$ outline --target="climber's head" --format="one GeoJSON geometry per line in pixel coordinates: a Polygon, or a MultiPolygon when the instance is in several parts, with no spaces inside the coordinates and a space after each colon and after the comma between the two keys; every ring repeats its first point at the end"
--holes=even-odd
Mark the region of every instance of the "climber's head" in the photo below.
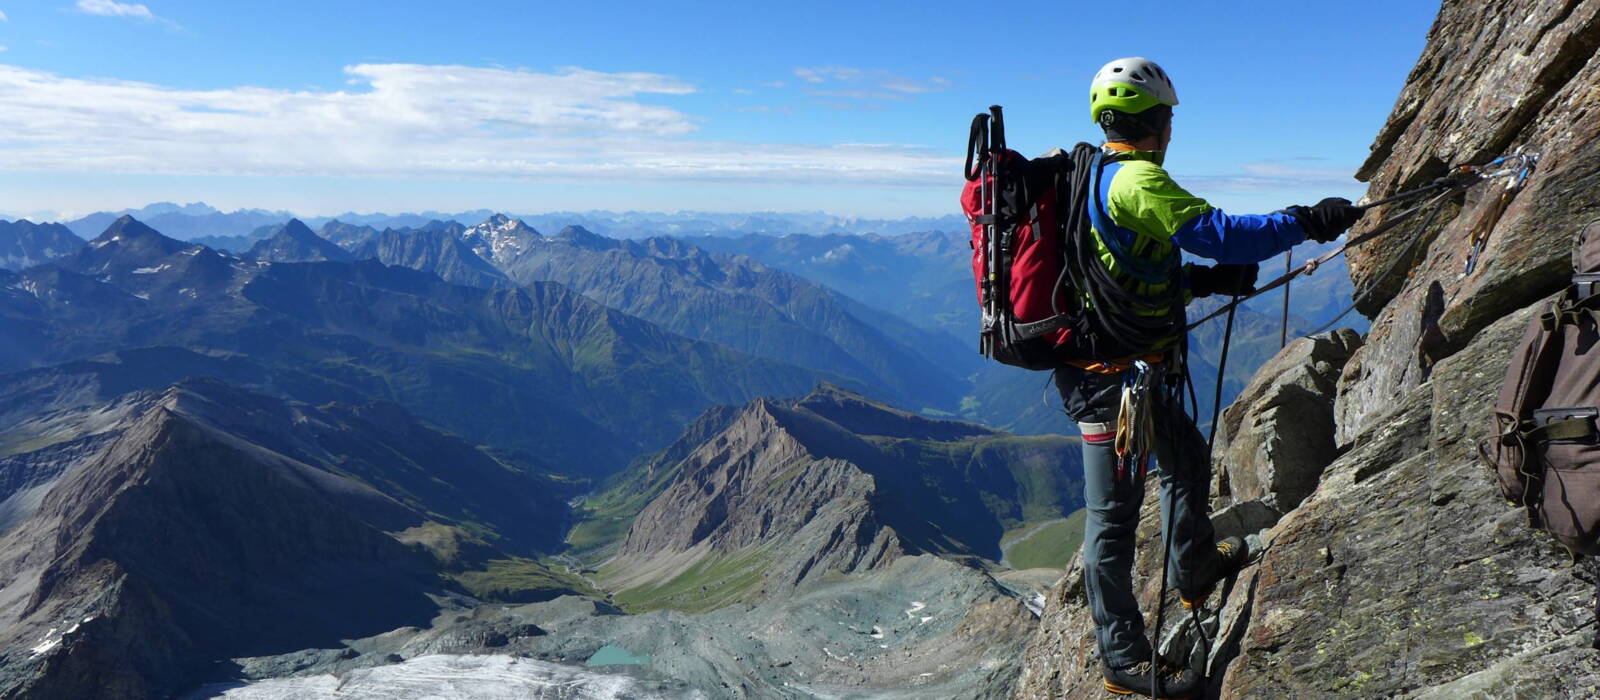
{"type": "Polygon", "coordinates": [[[1172,108],[1178,104],[1178,98],[1171,80],[1160,66],[1146,58],[1131,57],[1111,61],[1101,68],[1091,83],[1091,112],[1093,120],[1103,128],[1108,141],[1136,144],[1145,150],[1164,150],[1170,140],[1172,108]]]}

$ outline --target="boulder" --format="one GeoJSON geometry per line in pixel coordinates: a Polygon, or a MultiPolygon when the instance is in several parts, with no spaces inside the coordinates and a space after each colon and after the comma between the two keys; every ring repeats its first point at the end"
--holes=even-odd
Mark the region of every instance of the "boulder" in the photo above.
{"type": "Polygon", "coordinates": [[[1360,336],[1347,328],[1294,341],[1261,368],[1235,402],[1224,411],[1219,428],[1219,448],[1214,452],[1216,483],[1214,491],[1220,505],[1256,501],[1280,514],[1294,508],[1315,489],[1323,469],[1335,458],[1333,398],[1341,370],[1361,342],[1360,336]]]}

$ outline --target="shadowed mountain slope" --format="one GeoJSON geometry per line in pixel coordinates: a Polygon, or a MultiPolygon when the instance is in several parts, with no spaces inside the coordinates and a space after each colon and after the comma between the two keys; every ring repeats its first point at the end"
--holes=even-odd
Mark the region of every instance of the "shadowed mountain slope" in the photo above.
{"type": "MultiPolygon", "coordinates": [[[[393,405],[332,405],[316,408],[255,395],[207,379],[85,404],[104,388],[89,387],[63,399],[0,432],[0,443],[28,449],[0,459],[0,649],[0,693],[32,697],[143,697],[168,694],[224,658],[320,646],[429,621],[439,606],[428,596],[445,593],[440,567],[469,566],[495,552],[528,552],[553,544],[563,519],[565,487],[525,468],[497,460],[455,437],[424,426],[393,405]]],[[[0,381],[9,407],[39,401],[38,378],[11,376],[0,381]]]]}
{"type": "Polygon", "coordinates": [[[39,264],[73,253],[84,245],[84,241],[63,225],[52,223],[37,224],[23,219],[11,222],[0,220],[0,269],[19,270],[39,264]]]}

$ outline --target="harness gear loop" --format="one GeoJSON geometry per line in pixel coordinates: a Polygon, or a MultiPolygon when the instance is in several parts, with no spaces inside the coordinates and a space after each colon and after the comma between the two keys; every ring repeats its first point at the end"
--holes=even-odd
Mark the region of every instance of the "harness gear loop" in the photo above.
{"type": "Polygon", "coordinates": [[[1154,435],[1154,415],[1151,397],[1157,374],[1157,367],[1141,360],[1133,360],[1133,371],[1125,373],[1114,446],[1118,459],[1116,479],[1120,481],[1124,476],[1129,463],[1138,462],[1142,477],[1148,464],[1148,458],[1154,435]]]}

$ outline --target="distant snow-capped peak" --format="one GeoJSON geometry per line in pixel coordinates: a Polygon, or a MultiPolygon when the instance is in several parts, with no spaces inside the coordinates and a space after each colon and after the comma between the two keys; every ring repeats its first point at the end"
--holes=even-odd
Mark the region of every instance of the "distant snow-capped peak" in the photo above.
{"type": "Polygon", "coordinates": [[[463,231],[463,239],[473,251],[483,258],[497,264],[506,263],[514,259],[542,238],[541,234],[521,220],[496,213],[481,223],[463,231]]]}

